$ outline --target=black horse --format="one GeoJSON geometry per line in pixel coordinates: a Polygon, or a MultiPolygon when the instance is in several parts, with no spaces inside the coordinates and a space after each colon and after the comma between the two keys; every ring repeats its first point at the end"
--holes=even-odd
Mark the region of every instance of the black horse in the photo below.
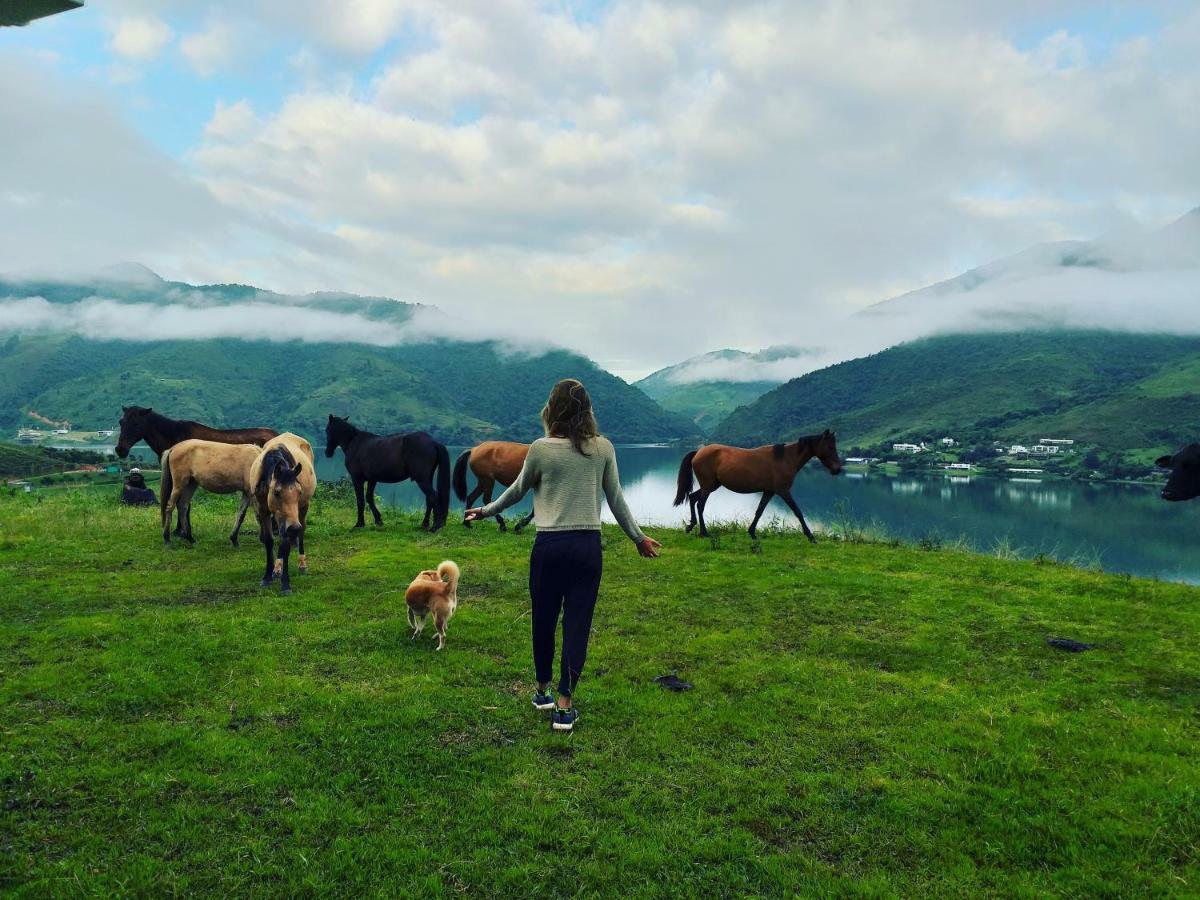
{"type": "Polygon", "coordinates": [[[429,528],[431,513],[433,517],[433,532],[444,526],[447,517],[450,497],[450,465],[447,448],[425,432],[413,432],[382,436],[359,430],[346,419],[329,415],[326,431],[327,441],[326,456],[332,458],[339,445],[343,449],[346,468],[352,480],[356,496],[358,516],[355,527],[364,527],[364,483],[366,487],[365,501],[370,505],[376,526],[383,524],[375,500],[376,483],[397,483],[411,478],[420,488],[426,497],[426,509],[422,527],[429,528]],[[435,472],[437,479],[436,490],[434,486],[435,472]]]}

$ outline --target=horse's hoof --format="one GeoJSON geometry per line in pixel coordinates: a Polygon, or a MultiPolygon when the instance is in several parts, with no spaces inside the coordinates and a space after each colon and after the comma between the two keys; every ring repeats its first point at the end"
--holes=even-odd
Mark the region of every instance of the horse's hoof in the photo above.
{"type": "Polygon", "coordinates": [[[231,537],[230,539],[231,545],[235,548],[239,546],[237,537],[231,537]]]}
{"type": "Polygon", "coordinates": [[[756,539],[756,531],[752,530],[748,530],[748,536],[752,539],[756,539]]]}
{"type": "Polygon", "coordinates": [[[282,588],[279,595],[284,596],[291,595],[292,593],[291,588],[282,588]]]}
{"type": "Polygon", "coordinates": [[[359,522],[352,526],[352,527],[356,529],[365,527],[365,523],[363,522],[359,522]]]}
{"type": "Polygon", "coordinates": [[[471,528],[473,524],[469,521],[464,520],[462,524],[463,524],[463,526],[467,528],[471,528]]]}
{"type": "Polygon", "coordinates": [[[262,579],[260,583],[262,587],[267,587],[271,586],[273,582],[273,578],[267,577],[262,579]]]}
{"type": "Polygon", "coordinates": [[[690,524],[686,526],[685,527],[685,533],[689,533],[693,530],[695,526],[690,524]]]}

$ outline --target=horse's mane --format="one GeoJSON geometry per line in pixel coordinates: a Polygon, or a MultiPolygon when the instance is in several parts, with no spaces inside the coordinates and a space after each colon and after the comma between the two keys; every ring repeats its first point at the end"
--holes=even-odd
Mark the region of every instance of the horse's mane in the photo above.
{"type": "Polygon", "coordinates": [[[296,478],[292,471],[296,461],[285,446],[276,446],[266,453],[261,465],[258,482],[255,489],[257,493],[265,492],[269,486],[271,478],[275,477],[282,484],[288,484],[294,482],[296,478]]]}

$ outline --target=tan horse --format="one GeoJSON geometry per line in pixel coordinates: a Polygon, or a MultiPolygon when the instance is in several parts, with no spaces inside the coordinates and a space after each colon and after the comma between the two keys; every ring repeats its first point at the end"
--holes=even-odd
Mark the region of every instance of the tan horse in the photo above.
{"type": "Polygon", "coordinates": [[[177,510],[178,522],[177,533],[189,542],[194,541],[191,527],[190,508],[192,497],[198,487],[219,494],[242,493],[242,499],[230,540],[234,547],[238,545],[238,537],[252,494],[249,479],[250,467],[260,454],[260,447],[250,444],[229,444],[197,439],[186,439],[165,450],[162,456],[162,471],[160,479],[160,507],[164,542],[169,543],[172,511],[177,510]]]}
{"type": "Polygon", "coordinates": [[[686,498],[690,502],[691,520],[685,529],[690,532],[696,525],[699,516],[700,536],[708,536],[703,514],[708,497],[718,488],[723,486],[737,493],[763,493],[749,530],[750,536],[754,538],[758,521],[772,497],[778,495],[797,516],[805,534],[811,542],[816,541],[791,493],[791,487],[797,472],[813,457],[817,457],[832,475],[840,474],[842,467],[836,444],[836,435],[828,429],[821,434],[802,437],[792,444],[778,444],[749,449],[713,444],[687,454],[681,464],[678,477],[678,490],[673,505],[680,506],[686,498]],[[692,493],[692,474],[694,470],[700,488],[692,493]]]}
{"type": "Polygon", "coordinates": [[[281,577],[281,594],[290,594],[289,559],[292,542],[297,541],[299,569],[302,573],[307,571],[304,537],[308,509],[316,487],[316,480],[313,451],[310,443],[293,433],[284,433],[269,440],[251,465],[248,484],[252,486],[255,510],[259,526],[259,536],[266,552],[266,566],[261,585],[270,586],[276,574],[281,577]],[[273,524],[279,535],[279,558],[273,555],[273,524]]]}
{"type": "MultiPolygon", "coordinates": [[[[497,482],[506,488],[515,481],[524,465],[529,449],[528,444],[505,441],[486,441],[459,455],[453,471],[453,485],[456,495],[469,509],[481,495],[485,505],[491,502],[494,489],[497,482]],[[474,490],[467,494],[466,472],[468,465],[477,478],[477,484],[474,490]]],[[[513,531],[519,533],[533,517],[532,510],[527,516],[519,520],[513,531]]],[[[496,515],[501,532],[506,530],[506,524],[502,516],[496,515]]],[[[469,528],[471,523],[464,520],[464,525],[469,528]]]]}

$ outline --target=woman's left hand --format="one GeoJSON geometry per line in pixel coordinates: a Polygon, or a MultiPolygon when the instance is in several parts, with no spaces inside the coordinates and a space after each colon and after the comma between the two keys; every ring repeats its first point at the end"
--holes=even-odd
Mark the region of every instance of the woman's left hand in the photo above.
{"type": "Polygon", "coordinates": [[[466,510],[464,517],[464,521],[477,521],[483,518],[483,508],[479,507],[466,510]]]}
{"type": "Polygon", "coordinates": [[[657,558],[660,550],[662,546],[660,542],[650,537],[646,536],[642,541],[637,544],[638,551],[641,556],[648,558],[657,558]]]}

